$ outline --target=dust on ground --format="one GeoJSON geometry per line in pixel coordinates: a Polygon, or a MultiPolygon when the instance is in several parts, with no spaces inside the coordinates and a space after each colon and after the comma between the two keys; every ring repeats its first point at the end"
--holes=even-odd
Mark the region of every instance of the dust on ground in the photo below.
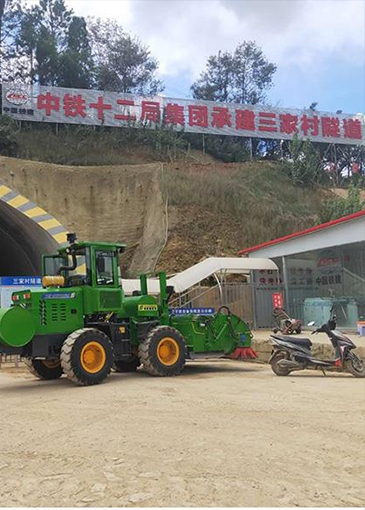
{"type": "Polygon", "coordinates": [[[57,381],[40,382],[21,370],[0,371],[1,415],[0,499],[3,506],[139,506],[313,506],[363,506],[365,502],[364,480],[365,468],[365,382],[345,374],[300,373],[282,378],[275,376],[267,365],[218,360],[188,364],[180,378],[154,378],[140,370],[135,374],[112,374],[104,384],[92,387],[77,387],[65,378],[57,381]]]}

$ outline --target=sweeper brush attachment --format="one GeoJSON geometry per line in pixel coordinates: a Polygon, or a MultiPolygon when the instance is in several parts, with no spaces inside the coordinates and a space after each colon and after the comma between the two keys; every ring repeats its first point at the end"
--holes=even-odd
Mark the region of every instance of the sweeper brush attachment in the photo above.
{"type": "Polygon", "coordinates": [[[177,315],[171,317],[171,322],[174,327],[180,331],[186,341],[188,348],[189,358],[194,359],[197,354],[201,360],[204,356],[208,358],[216,355],[221,352],[221,358],[231,359],[248,360],[258,358],[251,346],[251,342],[253,336],[247,323],[239,317],[231,312],[227,306],[222,306],[216,313],[210,316],[200,316],[192,314],[177,315]]]}
{"type": "Polygon", "coordinates": [[[230,359],[243,360],[254,359],[258,358],[257,353],[251,348],[253,347],[237,347],[234,351],[229,357],[230,359]]]}

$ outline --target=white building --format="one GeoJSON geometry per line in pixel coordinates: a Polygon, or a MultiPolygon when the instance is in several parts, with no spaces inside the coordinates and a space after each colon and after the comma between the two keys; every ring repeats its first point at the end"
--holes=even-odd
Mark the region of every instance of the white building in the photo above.
{"type": "MultiPolygon", "coordinates": [[[[327,320],[333,304],[338,320],[338,326],[346,328],[356,328],[357,321],[365,318],[365,210],[317,226],[240,251],[240,256],[267,258],[272,259],[280,269],[280,282],[284,297],[284,306],[290,314],[307,322],[314,319],[317,323],[327,320]]],[[[267,288],[268,284],[264,274],[256,282],[257,294],[261,288],[267,288]]]]}

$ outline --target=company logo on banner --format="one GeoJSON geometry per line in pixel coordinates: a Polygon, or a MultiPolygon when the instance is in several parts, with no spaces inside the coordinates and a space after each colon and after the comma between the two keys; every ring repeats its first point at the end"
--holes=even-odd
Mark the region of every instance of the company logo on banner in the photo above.
{"type": "Polygon", "coordinates": [[[101,125],[115,127],[146,127],[164,126],[181,131],[222,135],[279,139],[292,139],[295,134],[302,138],[318,142],[360,145],[365,145],[365,118],[361,115],[349,115],[291,109],[277,108],[261,105],[247,105],[218,103],[185,99],[177,99],[160,96],[152,97],[144,97],[135,95],[93,90],[61,88],[35,85],[29,86],[7,83],[3,85],[3,102],[2,111],[18,120],[91,125],[101,125]]]}
{"type": "Polygon", "coordinates": [[[28,94],[20,89],[11,89],[6,92],[5,97],[6,101],[7,101],[12,104],[17,105],[22,105],[28,102],[29,98],[28,94]]]}

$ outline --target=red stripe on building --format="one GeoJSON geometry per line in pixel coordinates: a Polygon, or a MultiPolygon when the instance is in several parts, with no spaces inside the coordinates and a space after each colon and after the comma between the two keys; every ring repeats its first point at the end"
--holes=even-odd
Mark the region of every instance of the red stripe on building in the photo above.
{"type": "Polygon", "coordinates": [[[343,223],[356,219],[360,217],[365,216],[365,210],[364,210],[340,218],[335,220],[330,221],[292,234],[279,238],[270,241],[245,249],[238,251],[239,255],[243,255],[277,244],[302,236],[324,229],[343,223]]]}

